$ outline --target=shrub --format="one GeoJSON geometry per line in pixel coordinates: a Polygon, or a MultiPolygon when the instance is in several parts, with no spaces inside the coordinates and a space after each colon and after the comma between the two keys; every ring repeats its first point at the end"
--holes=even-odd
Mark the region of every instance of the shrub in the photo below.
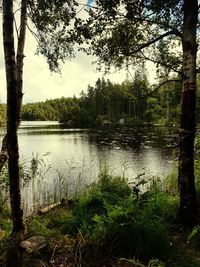
{"type": "Polygon", "coordinates": [[[104,174],[97,183],[90,187],[86,193],[81,196],[71,213],[66,220],[62,222],[61,226],[63,233],[68,233],[75,234],[80,231],[87,243],[91,245],[106,247],[109,252],[113,255],[120,256],[129,256],[133,255],[147,259],[160,256],[164,251],[165,253],[167,245],[166,234],[166,225],[158,214],[157,216],[152,215],[155,204],[152,200],[151,194],[149,194],[149,199],[147,199],[141,203],[135,195],[131,193],[131,189],[128,185],[127,181],[121,178],[117,177],[114,178],[104,174]]]}
{"type": "Polygon", "coordinates": [[[188,243],[194,247],[195,247],[199,248],[200,246],[200,226],[198,225],[194,227],[190,232],[187,239],[188,243]]]}

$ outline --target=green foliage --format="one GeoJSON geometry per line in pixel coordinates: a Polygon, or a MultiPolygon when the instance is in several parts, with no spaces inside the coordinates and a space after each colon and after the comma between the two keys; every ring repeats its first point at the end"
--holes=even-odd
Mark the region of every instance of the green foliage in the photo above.
{"type": "Polygon", "coordinates": [[[60,234],[64,234],[67,232],[71,234],[72,236],[76,236],[77,230],[77,218],[74,216],[73,215],[71,211],[63,214],[62,212],[61,212],[55,215],[54,213],[53,216],[50,216],[48,227],[59,229],[59,231],[62,233],[60,234]]]}
{"type": "Polygon", "coordinates": [[[199,248],[200,246],[200,226],[198,225],[194,227],[189,234],[187,240],[192,246],[195,246],[199,248]]]}
{"type": "MultiPolygon", "coordinates": [[[[1,218],[0,227],[1,231],[3,230],[5,233],[4,238],[8,238],[11,234],[12,230],[12,223],[10,219],[8,217],[8,213],[6,217],[5,214],[3,218],[1,218]]],[[[0,238],[1,240],[2,238],[2,237],[0,238]]]]}
{"type": "Polygon", "coordinates": [[[100,177],[98,182],[90,187],[78,200],[71,212],[66,217],[51,220],[50,225],[61,229],[62,233],[75,235],[80,231],[88,244],[106,247],[108,251],[114,255],[121,256],[125,256],[136,255],[137,257],[148,258],[161,256],[167,247],[166,234],[166,225],[163,221],[162,215],[167,213],[166,210],[167,201],[161,203],[161,195],[159,198],[158,203],[155,208],[155,202],[151,194],[141,202],[142,197],[138,199],[135,194],[132,194],[132,190],[126,180],[118,177],[114,178],[104,173],[100,177]]]}
{"type": "Polygon", "coordinates": [[[26,229],[29,235],[32,236],[36,235],[40,235],[44,236],[49,237],[55,236],[57,233],[56,228],[52,229],[49,229],[48,224],[48,220],[44,223],[45,222],[39,219],[41,218],[34,217],[36,218],[31,218],[26,224],[26,229]]]}
{"type": "Polygon", "coordinates": [[[9,180],[7,164],[3,167],[3,168],[0,174],[0,184],[1,188],[0,193],[0,209],[4,209],[7,206],[9,197],[9,180]]]}
{"type": "Polygon", "coordinates": [[[75,24],[75,36],[78,36],[79,44],[87,41],[87,48],[83,47],[84,51],[97,57],[99,68],[105,66],[106,71],[109,71],[111,66],[118,68],[123,68],[128,65],[133,65],[137,66],[147,60],[154,62],[157,66],[159,76],[166,76],[171,72],[181,72],[181,64],[182,58],[179,49],[173,49],[180,45],[181,28],[183,16],[183,1],[155,1],[141,1],[120,0],[116,1],[97,1],[97,8],[89,11],[89,19],[77,20],[75,24]],[[121,9],[122,4],[124,8],[121,9]]]}
{"type": "Polygon", "coordinates": [[[141,119],[136,118],[132,117],[130,118],[126,118],[125,123],[126,126],[133,126],[139,124],[137,125],[141,125],[144,121],[141,119]]]}
{"type": "Polygon", "coordinates": [[[171,124],[178,121],[179,110],[180,88],[176,84],[163,87],[155,96],[151,95],[151,91],[154,90],[154,86],[150,86],[148,82],[146,73],[139,70],[135,74],[133,81],[127,81],[120,84],[116,84],[112,83],[108,80],[102,79],[98,79],[94,87],[90,86],[89,85],[86,93],[82,92],[79,98],[74,97],[49,100],[44,101],[46,102],[30,103],[23,106],[21,117],[22,120],[57,120],[66,123],[70,127],[92,127],[98,125],[102,125],[106,122],[116,124],[123,118],[125,125],[143,124],[143,122],[154,123],[159,123],[163,125],[171,124]]]}
{"type": "Polygon", "coordinates": [[[165,264],[161,261],[157,259],[152,259],[149,263],[147,267],[165,267],[165,264]]]}
{"type": "Polygon", "coordinates": [[[124,203],[117,203],[114,207],[108,206],[107,209],[107,216],[103,215],[95,215],[92,219],[95,223],[95,224],[90,234],[90,238],[96,240],[97,238],[107,243],[107,247],[109,247],[112,251],[118,255],[130,255],[143,256],[143,258],[148,258],[152,256],[157,256],[161,254],[160,245],[163,249],[165,242],[165,238],[163,238],[163,234],[165,230],[159,219],[156,220],[146,215],[142,212],[141,213],[137,211],[137,204],[134,208],[134,204],[132,201],[128,201],[124,203]]]}
{"type": "Polygon", "coordinates": [[[125,178],[117,177],[113,177],[104,172],[105,173],[101,173],[99,179],[92,189],[92,190],[103,193],[104,194],[110,194],[112,195],[117,197],[115,198],[123,198],[127,197],[131,194],[131,190],[125,178]]]}
{"type": "Polygon", "coordinates": [[[0,104],[0,126],[5,125],[6,121],[6,105],[4,104],[0,104]]]}
{"type": "Polygon", "coordinates": [[[55,1],[47,0],[43,1],[37,0],[29,0],[28,3],[28,16],[31,20],[34,25],[37,32],[36,36],[38,45],[37,49],[37,53],[42,55],[46,57],[49,67],[51,71],[60,72],[60,63],[64,62],[68,58],[73,58],[73,45],[74,41],[70,37],[67,28],[70,24],[71,20],[75,18],[76,12],[76,8],[77,4],[75,0],[55,1]]]}
{"type": "Polygon", "coordinates": [[[177,168],[175,169],[173,169],[171,173],[165,178],[163,182],[164,190],[170,195],[174,196],[178,195],[178,172],[177,168]]]}

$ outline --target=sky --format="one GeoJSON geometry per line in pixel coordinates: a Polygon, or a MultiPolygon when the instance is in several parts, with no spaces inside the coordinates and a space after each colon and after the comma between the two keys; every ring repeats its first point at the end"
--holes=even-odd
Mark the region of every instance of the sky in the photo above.
{"type": "MultiPolygon", "coordinates": [[[[24,68],[24,83],[23,90],[24,94],[23,101],[24,103],[33,102],[44,101],[47,99],[51,99],[63,97],[70,97],[74,95],[78,97],[82,91],[87,91],[88,85],[94,86],[97,79],[102,77],[109,78],[112,82],[119,83],[123,82],[126,78],[127,75],[125,71],[117,72],[106,76],[102,73],[96,71],[96,66],[92,63],[95,59],[86,55],[82,52],[78,52],[75,59],[67,60],[62,66],[61,71],[61,75],[50,72],[45,58],[42,56],[35,55],[36,47],[36,41],[29,31],[27,30],[25,49],[24,68]]],[[[6,103],[6,90],[5,71],[4,64],[3,45],[1,40],[0,45],[0,103],[6,103]]],[[[0,20],[0,31],[2,34],[1,22],[0,20]]]]}

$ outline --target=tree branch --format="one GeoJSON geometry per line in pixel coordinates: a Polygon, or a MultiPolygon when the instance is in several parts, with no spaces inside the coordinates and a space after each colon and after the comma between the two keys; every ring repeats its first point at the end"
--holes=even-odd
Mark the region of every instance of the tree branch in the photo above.
{"type": "Polygon", "coordinates": [[[150,58],[149,57],[145,55],[143,51],[141,51],[142,54],[145,60],[150,61],[156,64],[162,65],[162,66],[170,69],[174,72],[180,74],[182,77],[183,75],[182,71],[180,71],[176,69],[175,69],[171,66],[165,63],[164,63],[161,61],[150,58]]]}
{"type": "Polygon", "coordinates": [[[39,45],[38,35],[32,30],[31,29],[29,25],[28,24],[27,22],[27,27],[30,32],[37,42],[39,45]]]}
{"type": "Polygon", "coordinates": [[[139,52],[145,48],[152,45],[153,44],[166,37],[170,35],[176,35],[175,31],[173,30],[166,32],[163,34],[152,40],[151,40],[148,42],[140,45],[140,47],[139,47],[130,53],[129,56],[130,56],[139,52]]]}
{"type": "Polygon", "coordinates": [[[157,91],[164,85],[168,83],[175,82],[183,83],[182,82],[180,79],[170,79],[172,80],[167,80],[158,85],[154,90],[147,94],[146,93],[146,97],[152,95],[153,94],[157,91]]]}
{"type": "MultiPolygon", "coordinates": [[[[147,16],[143,17],[132,17],[134,18],[130,19],[131,20],[129,21],[134,23],[134,21],[146,22],[162,26],[171,30],[175,32],[174,33],[176,36],[181,38],[182,40],[182,35],[180,31],[176,28],[172,26],[161,21],[153,20],[155,19],[149,18],[154,14],[156,13],[151,13],[153,14],[148,14],[147,16]]],[[[124,18],[128,19],[127,18],[126,15],[120,12],[117,13],[124,18]]]]}
{"type": "Polygon", "coordinates": [[[134,101],[140,101],[146,98],[147,97],[151,96],[152,95],[156,92],[164,85],[168,83],[174,82],[178,82],[182,83],[183,82],[179,79],[170,79],[172,80],[167,80],[158,85],[154,90],[149,93],[146,94],[141,97],[141,98],[133,100],[134,101]]]}
{"type": "Polygon", "coordinates": [[[14,23],[17,37],[18,40],[19,34],[17,26],[17,23],[15,17],[14,18],[14,23]]]}
{"type": "Polygon", "coordinates": [[[100,7],[94,6],[89,5],[78,2],[77,3],[77,4],[84,7],[88,7],[93,9],[102,10],[100,7]]]}

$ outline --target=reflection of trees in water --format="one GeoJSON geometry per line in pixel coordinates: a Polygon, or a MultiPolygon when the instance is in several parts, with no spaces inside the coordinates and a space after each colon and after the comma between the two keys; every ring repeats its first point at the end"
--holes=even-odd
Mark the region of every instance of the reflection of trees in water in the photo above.
{"type": "MultiPolygon", "coordinates": [[[[154,174],[158,176],[169,173],[173,165],[172,162],[168,164],[168,160],[173,161],[174,157],[172,147],[168,148],[167,145],[172,145],[176,138],[172,129],[168,129],[163,127],[138,126],[133,128],[127,128],[103,129],[99,130],[91,129],[61,129],[57,131],[50,129],[41,134],[41,132],[37,130],[33,137],[25,133],[21,135],[23,146],[27,147],[27,143],[30,149],[40,149],[40,151],[52,151],[48,163],[52,163],[52,167],[46,178],[37,188],[38,190],[33,189],[36,200],[39,194],[37,203],[43,204],[47,201],[56,201],[58,196],[76,194],[77,190],[81,190],[88,184],[98,178],[99,173],[107,168],[110,175],[118,175],[126,177],[130,180],[134,180],[137,176],[145,171],[145,178],[152,177],[154,174]]],[[[34,129],[30,129],[32,132],[34,129]]]]}
{"type": "Polygon", "coordinates": [[[144,146],[148,146],[161,148],[172,147],[176,147],[178,138],[178,136],[175,129],[171,128],[161,127],[156,127],[146,126],[142,127],[138,126],[133,128],[124,128],[108,129],[96,130],[98,131],[92,130],[89,134],[89,138],[90,142],[94,143],[101,147],[102,146],[107,146],[125,148],[131,148],[135,150],[142,148],[144,146]]]}

